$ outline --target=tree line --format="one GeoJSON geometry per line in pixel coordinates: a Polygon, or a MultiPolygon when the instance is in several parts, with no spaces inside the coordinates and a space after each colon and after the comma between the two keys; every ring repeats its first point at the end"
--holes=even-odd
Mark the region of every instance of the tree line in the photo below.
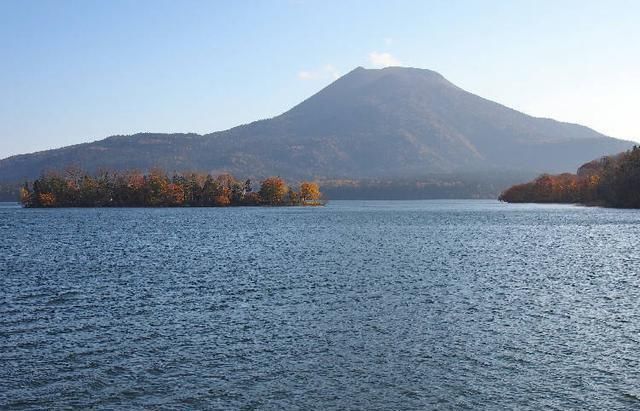
{"type": "Polygon", "coordinates": [[[531,182],[510,187],[500,195],[499,200],[514,203],[523,203],[527,202],[542,203],[574,203],[622,208],[640,208],[640,147],[635,146],[630,150],[615,156],[604,157],[582,165],[576,174],[543,175],[531,182]]]}
{"type": "Polygon", "coordinates": [[[105,171],[92,175],[75,168],[69,168],[62,173],[56,172],[47,173],[31,183],[26,182],[20,191],[20,201],[24,207],[174,207],[184,206],[201,207],[254,206],[323,205],[322,194],[316,182],[302,182],[297,190],[287,184],[285,180],[279,177],[270,177],[261,181],[259,189],[255,191],[250,180],[239,181],[229,174],[214,175],[195,173],[175,173],[171,176],[159,169],[153,169],[148,174],[135,171],[119,172],[105,171]]]}

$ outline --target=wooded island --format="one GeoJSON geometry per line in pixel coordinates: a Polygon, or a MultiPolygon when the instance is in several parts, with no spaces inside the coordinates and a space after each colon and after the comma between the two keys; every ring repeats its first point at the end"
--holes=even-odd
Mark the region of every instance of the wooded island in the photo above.
{"type": "Polygon", "coordinates": [[[623,208],[640,208],[640,147],[634,146],[631,150],[614,156],[610,156],[589,162],[580,167],[576,174],[544,175],[529,183],[512,186],[500,195],[499,200],[514,203],[568,203],[623,208]]]}
{"type": "Polygon", "coordinates": [[[49,173],[31,183],[27,182],[20,190],[20,200],[23,206],[29,208],[60,207],[179,207],[184,206],[201,207],[250,206],[306,206],[325,205],[318,184],[314,182],[302,182],[297,190],[291,187],[281,177],[270,177],[261,181],[259,191],[254,191],[250,180],[239,181],[229,174],[213,176],[209,174],[190,173],[182,174],[175,173],[170,177],[163,170],[155,169],[146,174],[134,171],[124,172],[101,172],[96,175],[90,175],[73,167],[62,173],[49,173]]]}

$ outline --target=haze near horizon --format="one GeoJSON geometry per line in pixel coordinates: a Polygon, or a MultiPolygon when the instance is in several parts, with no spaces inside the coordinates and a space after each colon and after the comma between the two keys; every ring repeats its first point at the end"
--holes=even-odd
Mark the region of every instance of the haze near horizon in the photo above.
{"type": "Polygon", "coordinates": [[[357,66],[376,68],[396,65],[426,68],[438,71],[460,87],[532,115],[582,124],[610,136],[640,140],[640,126],[635,120],[640,84],[639,29],[635,23],[640,4],[629,2],[532,2],[477,4],[470,2],[403,2],[394,6],[381,2],[320,3],[287,1],[225,5],[200,2],[122,2],[96,3],[44,1],[35,3],[7,1],[0,4],[0,84],[6,96],[0,103],[0,157],[97,140],[115,134],[131,134],[144,131],[209,133],[282,113],[357,66]]]}

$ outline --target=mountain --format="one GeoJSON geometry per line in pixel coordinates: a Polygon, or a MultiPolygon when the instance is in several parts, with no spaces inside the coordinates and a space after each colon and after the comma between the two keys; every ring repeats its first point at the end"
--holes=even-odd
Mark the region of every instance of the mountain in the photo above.
{"type": "Polygon", "coordinates": [[[0,182],[13,182],[35,177],[44,171],[74,165],[93,171],[100,168],[146,170],[153,167],[161,167],[169,171],[229,172],[240,177],[263,177],[269,175],[280,175],[289,179],[418,179],[430,175],[491,174],[516,171],[521,175],[572,170],[589,159],[626,150],[632,146],[631,142],[610,138],[584,126],[530,116],[467,92],[451,83],[438,73],[424,69],[393,67],[373,70],[359,67],[334,82],[316,94],[279,116],[207,135],[146,133],[127,136],[113,136],[100,141],[0,159],[0,182]]]}

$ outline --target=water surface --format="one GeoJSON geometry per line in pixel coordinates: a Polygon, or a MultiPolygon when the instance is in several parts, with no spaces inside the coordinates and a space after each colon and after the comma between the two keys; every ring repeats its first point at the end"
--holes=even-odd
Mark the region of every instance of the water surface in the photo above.
{"type": "Polygon", "coordinates": [[[640,405],[640,264],[638,211],[550,205],[508,205],[490,201],[334,202],[323,208],[131,209],[26,209],[3,204],[0,213],[0,409],[96,408],[203,409],[638,409],[640,405]]]}

